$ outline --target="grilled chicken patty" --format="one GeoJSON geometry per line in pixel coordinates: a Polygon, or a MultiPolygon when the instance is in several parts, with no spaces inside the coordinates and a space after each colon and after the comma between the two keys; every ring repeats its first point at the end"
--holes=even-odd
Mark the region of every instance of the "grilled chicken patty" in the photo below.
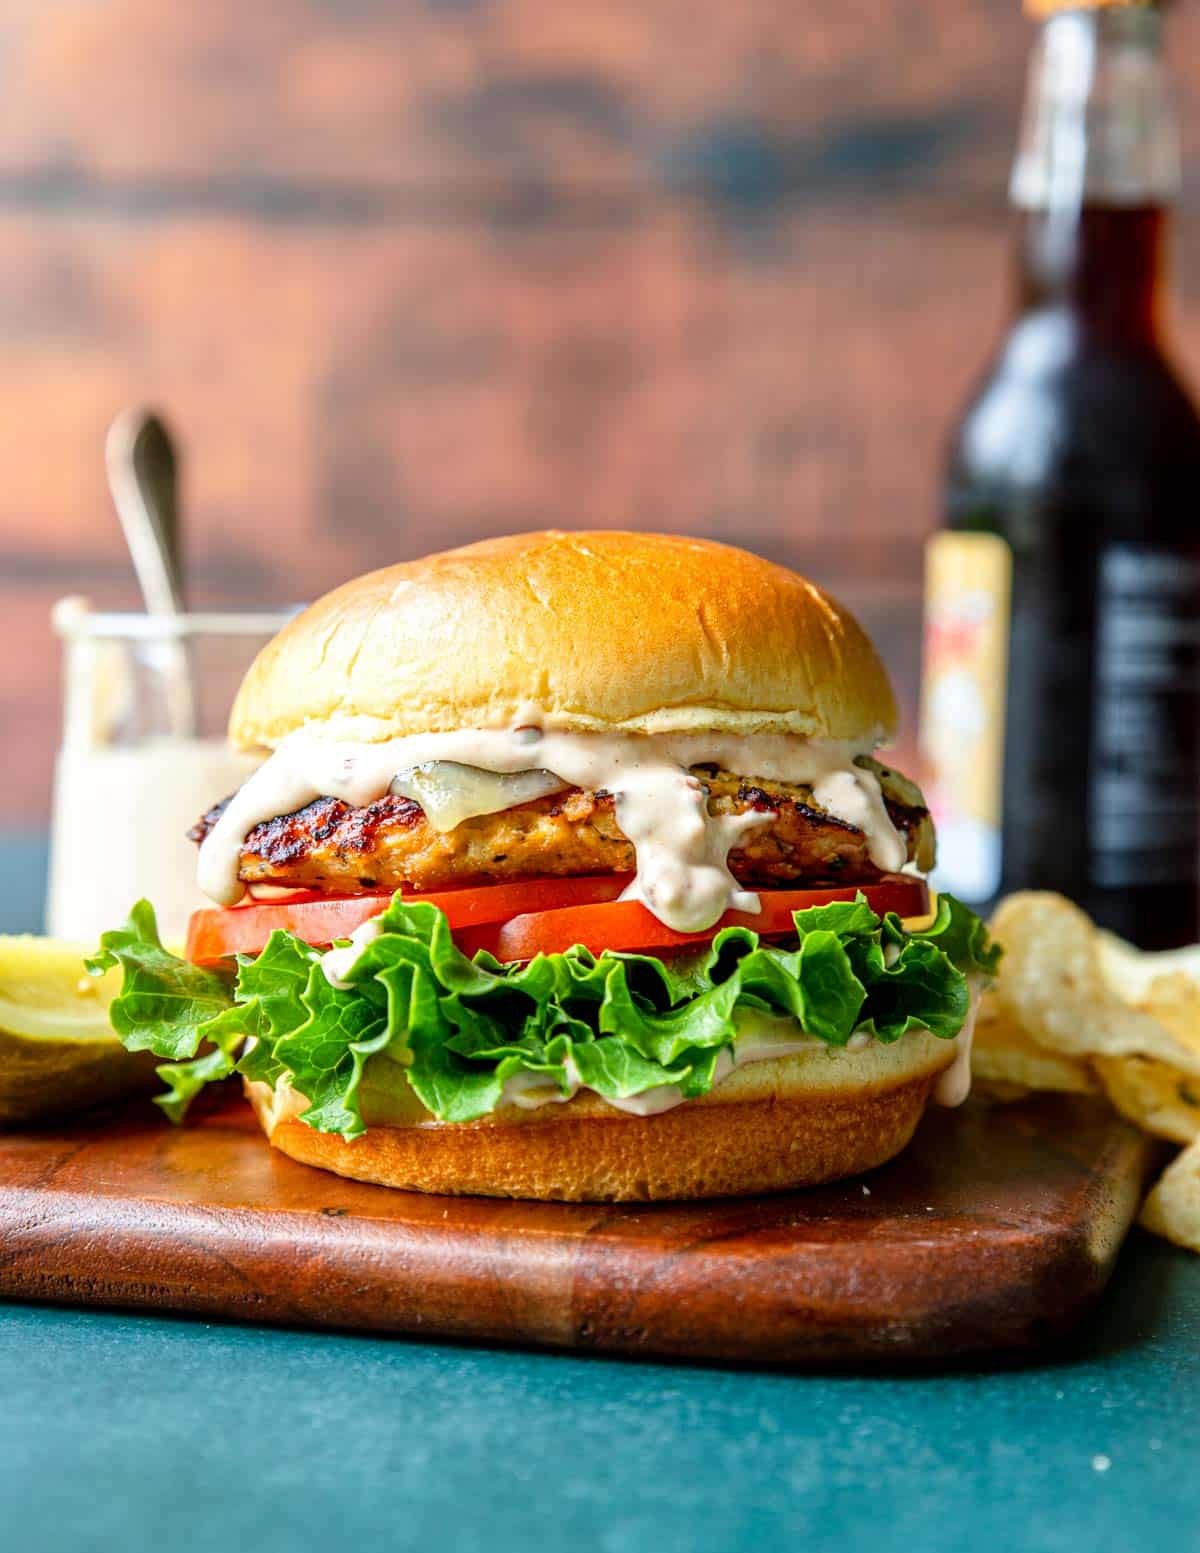
{"type": "MultiPolygon", "coordinates": [[[[391,794],[360,808],[331,797],[316,799],[294,813],[263,822],[248,832],[241,851],[238,877],[243,883],[318,890],[345,895],[407,886],[423,891],[468,883],[525,877],[634,872],[634,849],[617,824],[613,797],[605,792],[571,788],[517,807],[464,821],[447,833],[433,829],[416,800],[391,794]]],[[[729,854],[729,867],[739,882],[752,887],[777,887],[797,881],[830,883],[873,880],[880,874],[869,858],[865,833],[816,806],[809,786],[745,778],[712,766],[694,766],[692,772],[707,788],[710,815],[732,815],[753,812],[770,815],[729,854]]],[[[865,759],[861,763],[879,776],[889,816],[906,841],[908,858],[925,871],[933,865],[934,831],[919,789],[900,774],[865,759]]],[[[201,843],[229,799],[207,812],[188,835],[201,843]]]]}

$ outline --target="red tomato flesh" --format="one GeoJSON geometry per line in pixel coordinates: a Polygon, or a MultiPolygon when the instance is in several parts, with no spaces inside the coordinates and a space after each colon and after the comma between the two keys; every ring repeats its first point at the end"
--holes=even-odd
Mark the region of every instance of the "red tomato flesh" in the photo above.
{"type": "MultiPolygon", "coordinates": [[[[237,953],[259,953],[275,929],[286,931],[315,946],[327,946],[385,910],[393,898],[391,892],[347,897],[309,896],[297,899],[199,910],[189,920],[186,957],[196,964],[210,964],[237,953]]],[[[406,899],[429,902],[445,911],[452,930],[505,921],[518,913],[615,900],[630,882],[630,875],[601,875],[527,880],[411,896],[406,899]]]]}
{"type": "MultiPolygon", "coordinates": [[[[925,881],[902,875],[888,875],[873,883],[815,890],[765,890],[758,893],[763,907],[759,913],[729,912],[714,926],[700,933],[679,933],[664,925],[641,903],[616,899],[629,883],[629,875],[600,875],[524,881],[406,897],[414,903],[425,900],[445,911],[457,945],[469,956],[484,947],[502,961],[521,961],[581,944],[593,951],[669,951],[709,942],[721,928],[732,925],[747,926],[767,938],[792,932],[792,912],[854,898],[860,889],[875,912],[911,917],[924,915],[930,907],[925,881]]],[[[320,948],[347,936],[364,921],[383,912],[392,898],[389,893],[350,897],[309,899],[196,911],[189,924],[186,957],[198,965],[214,964],[237,953],[259,953],[275,929],[285,930],[320,948]]]]}
{"type": "Polygon", "coordinates": [[[852,901],[860,888],[873,909],[881,915],[892,910],[902,916],[922,916],[928,909],[928,893],[923,881],[891,875],[876,884],[824,890],[768,890],[759,892],[760,913],[728,912],[712,927],[701,932],[681,933],[665,925],[638,901],[619,901],[524,914],[503,922],[454,934],[456,943],[470,956],[483,947],[503,961],[526,961],[541,953],[558,953],[580,943],[598,955],[605,949],[624,952],[668,952],[709,943],[722,928],[735,925],[750,928],[765,938],[785,936],[794,932],[793,912],[840,901],[852,901]]]}

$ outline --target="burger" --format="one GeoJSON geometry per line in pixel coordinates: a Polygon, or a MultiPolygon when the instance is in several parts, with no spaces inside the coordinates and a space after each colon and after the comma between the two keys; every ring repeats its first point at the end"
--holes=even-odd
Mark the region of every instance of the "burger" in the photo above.
{"type": "Polygon", "coordinates": [[[875,650],[851,613],[807,579],[741,550],[688,538],[615,532],[544,532],[492,540],[376,571],[331,592],[288,624],[251,666],[230,715],[231,742],[265,758],[249,780],[195,825],[200,885],[215,904],[193,916],[184,958],[163,949],[147,901],[103,939],[93,969],[125,968],[110,1018],[126,1046],[159,1054],[166,1112],[178,1120],[204,1084],[239,1074],[270,1143],[295,1159],[354,1178],[420,1191],[573,1200],[690,1199],[797,1188],[874,1168],[905,1147],[931,1096],[955,1102],[965,1094],[973,1007],[996,959],[979,919],[945,895],[931,914],[923,875],[934,861],[934,829],[918,787],[876,757],[896,726],[894,694],[875,650]]]}

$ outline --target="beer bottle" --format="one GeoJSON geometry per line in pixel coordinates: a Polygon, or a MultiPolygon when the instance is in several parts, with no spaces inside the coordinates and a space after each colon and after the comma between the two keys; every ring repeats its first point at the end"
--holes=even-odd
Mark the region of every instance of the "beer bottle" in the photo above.
{"type": "Polygon", "coordinates": [[[1153,3],[1061,7],[1039,0],[1042,29],[1033,59],[1010,196],[1016,209],[1016,316],[952,437],[945,489],[945,525],[927,549],[922,743],[941,848],[937,881],[980,907],[1013,888],[1054,889],[1073,897],[1102,924],[1148,948],[1200,939],[1200,421],[1167,353],[1162,314],[1164,245],[1179,178],[1176,133],[1161,54],[1162,13],[1153,3]]]}

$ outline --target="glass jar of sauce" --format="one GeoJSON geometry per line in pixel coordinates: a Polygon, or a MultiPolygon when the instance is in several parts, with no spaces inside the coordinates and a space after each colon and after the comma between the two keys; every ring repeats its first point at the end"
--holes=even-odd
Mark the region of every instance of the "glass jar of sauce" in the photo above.
{"type": "Polygon", "coordinates": [[[193,614],[171,617],[93,612],[86,599],[68,598],[56,605],[52,622],[64,645],[64,720],[55,780],[46,930],[54,936],[87,943],[123,922],[131,905],[144,895],[154,903],[164,943],[182,942],[190,912],[205,903],[196,886],[196,849],[185,833],[203,812],[238,788],[263,757],[236,753],[226,742],[225,727],[233,697],[255,654],[295,613],[193,614]]]}

